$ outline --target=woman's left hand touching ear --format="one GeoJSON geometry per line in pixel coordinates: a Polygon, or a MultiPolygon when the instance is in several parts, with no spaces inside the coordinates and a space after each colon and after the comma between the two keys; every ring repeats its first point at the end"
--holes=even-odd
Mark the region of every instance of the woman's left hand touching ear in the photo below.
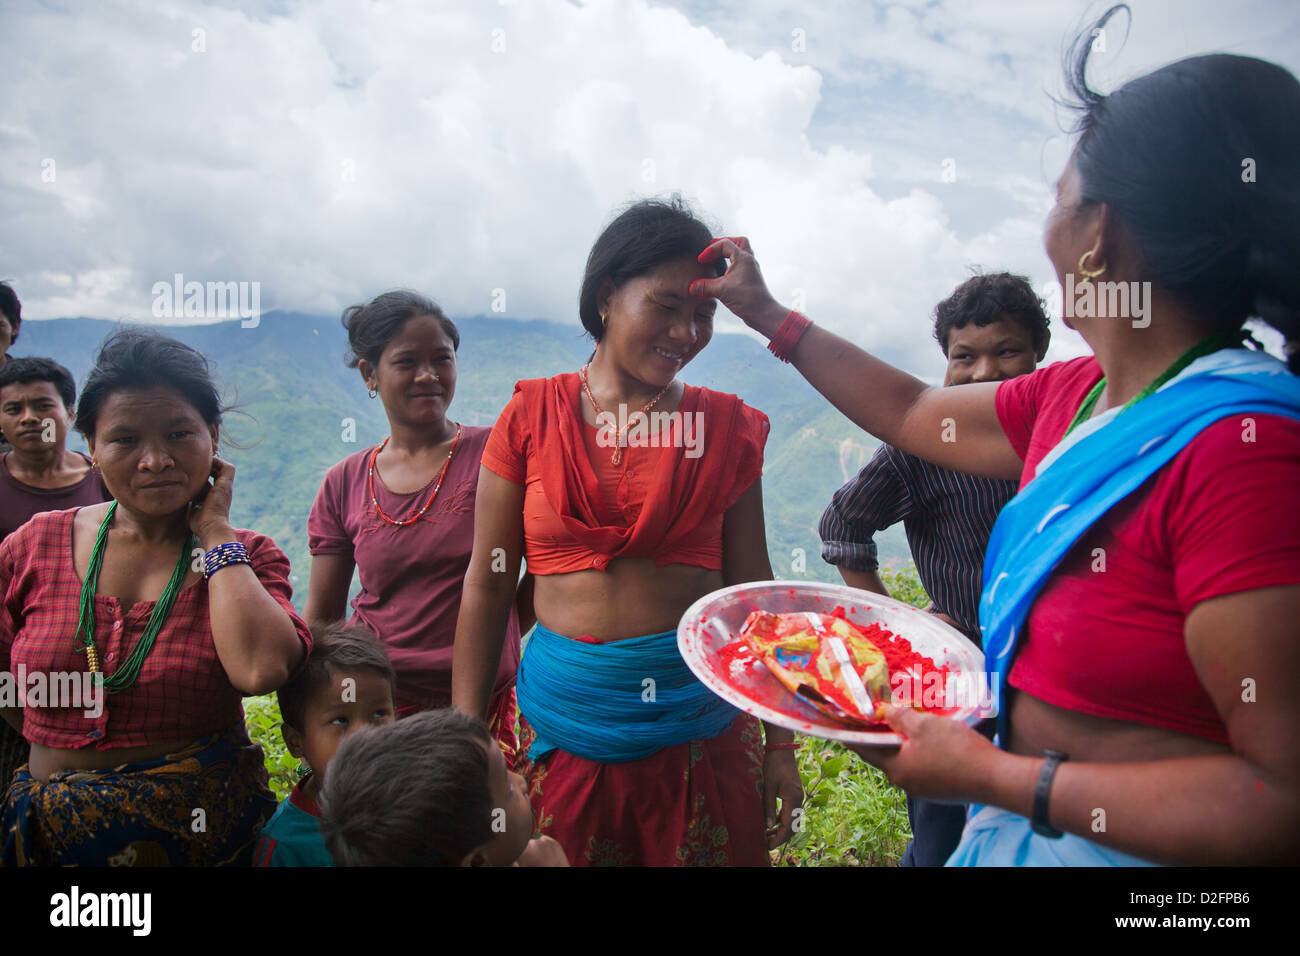
{"type": "Polygon", "coordinates": [[[232,539],[232,527],[229,520],[229,513],[233,498],[234,465],[214,456],[211,473],[212,484],[200,498],[191,503],[189,519],[191,529],[205,549],[232,539]]]}

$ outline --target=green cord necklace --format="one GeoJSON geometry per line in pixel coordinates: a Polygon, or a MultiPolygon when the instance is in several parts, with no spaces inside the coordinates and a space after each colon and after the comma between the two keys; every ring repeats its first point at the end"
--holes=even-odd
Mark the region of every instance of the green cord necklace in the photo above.
{"type": "MultiPolygon", "coordinates": [[[[1243,341],[1244,329],[1235,332],[1212,335],[1199,342],[1178,358],[1159,376],[1124,405],[1121,412],[1151,395],[1197,359],[1226,347],[1231,347],[1243,341]]],[[[1103,377],[1086,396],[1063,437],[1067,436],[1079,425],[1090,418],[1107,380],[1103,377]]]]}
{"type": "MultiPolygon", "coordinates": [[[[103,676],[103,686],[111,693],[117,693],[130,687],[138,677],[141,667],[153,648],[156,638],[172,608],[186,574],[191,550],[197,543],[192,533],[187,536],[176,566],[168,583],[150,616],[147,626],[126,659],[111,676],[103,676]]],[[[76,642],[85,649],[90,672],[98,673],[100,669],[98,654],[94,639],[94,600],[110,524],[117,507],[117,501],[112,501],[100,526],[81,591],[76,642]]]]}

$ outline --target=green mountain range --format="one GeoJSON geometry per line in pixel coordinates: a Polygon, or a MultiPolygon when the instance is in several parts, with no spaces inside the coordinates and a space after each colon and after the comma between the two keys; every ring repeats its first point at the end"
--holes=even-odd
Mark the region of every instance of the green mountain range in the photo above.
{"type": "MultiPolygon", "coordinates": [[[[341,458],[379,442],[388,433],[381,403],[369,399],[358,372],[345,366],[346,335],[337,318],[275,311],[262,316],[258,326],[245,329],[238,320],[202,326],[169,326],[164,331],[205,353],[235,410],[226,417],[221,455],[237,467],[232,523],[271,535],[291,559],[297,606],[305,600],[310,569],[305,520],[326,469],[341,458]]],[[[838,582],[838,572],[821,561],[817,523],[833,492],[862,466],[879,443],[833,409],[793,369],[777,361],[756,341],[741,334],[719,334],[682,374],[689,383],[736,394],[769,416],[771,423],[763,481],[769,554],[776,577],[838,582]]],[[[579,369],[591,353],[592,344],[579,327],[545,321],[476,316],[456,319],[461,332],[458,379],[452,418],[473,426],[491,424],[511,395],[515,381],[579,369]]],[[[99,344],[117,324],[100,318],[27,321],[11,354],[53,357],[83,383],[99,344]]],[[[898,525],[876,536],[882,565],[899,565],[911,559],[903,531],[898,525]]]]}

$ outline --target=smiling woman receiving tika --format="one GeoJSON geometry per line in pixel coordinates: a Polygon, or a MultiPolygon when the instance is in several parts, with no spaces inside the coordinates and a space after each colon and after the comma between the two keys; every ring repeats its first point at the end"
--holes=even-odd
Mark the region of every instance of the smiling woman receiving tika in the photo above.
{"type": "Polygon", "coordinates": [[[786,840],[802,796],[790,732],[768,727],[765,747],[760,723],[713,696],[690,672],[677,650],[675,627],[684,611],[701,596],[726,585],[769,579],[760,479],[768,419],[733,396],[687,385],[676,376],[711,340],[715,304],[689,297],[688,283],[719,271],[694,260],[710,239],[707,228],[678,203],[643,201],[628,208],[604,230],[590,253],[580,299],[581,323],[598,343],[590,363],[577,372],[520,383],[496,425],[483,457],[471,563],[456,638],[454,705],[472,715],[485,714],[521,556],[536,577],[537,626],[519,667],[521,744],[530,746],[524,769],[540,831],[557,839],[573,865],[766,865],[768,847],[786,840]],[[502,548],[506,569],[493,566],[502,548]]]}
{"type": "Polygon", "coordinates": [[[277,690],[307,657],[311,635],[290,604],[289,562],[270,538],[229,524],[235,468],[215,456],[223,408],[203,356],[181,343],[151,331],[125,330],[107,339],[86,382],[75,418],[114,501],[38,515],[0,544],[0,670],[45,676],[48,689],[78,687],[81,699],[37,700],[33,686],[22,709],[6,708],[2,715],[31,741],[30,764],[15,775],[2,812],[4,865],[247,865],[257,830],[275,809],[261,750],[247,738],[240,698],[277,690]]]}
{"type": "Polygon", "coordinates": [[[1212,55],[1181,60],[1100,97],[1083,82],[1091,35],[1084,33],[1071,76],[1082,114],[1081,132],[1045,226],[1045,249],[1063,285],[1122,283],[1142,292],[1144,315],[1115,309],[1118,295],[1093,295],[1101,310],[1066,309],[1065,323],[1078,330],[1095,353],[1002,382],[940,388],[927,386],[778,305],[767,291],[747,242],[720,240],[702,258],[732,260],[724,278],[696,283],[761,332],[840,410],[881,439],[940,466],[992,477],[1020,478],[1020,493],[1003,509],[989,541],[980,610],[986,662],[1001,693],[999,747],[950,719],[893,708],[889,720],[907,738],[899,750],[859,750],[916,797],[976,805],[949,865],[1243,864],[1300,861],[1300,640],[1300,512],[1293,503],[1300,478],[1300,354],[1287,363],[1243,346],[1243,322],[1257,315],[1292,341],[1300,335],[1300,82],[1280,66],[1240,56],[1212,55]]]}

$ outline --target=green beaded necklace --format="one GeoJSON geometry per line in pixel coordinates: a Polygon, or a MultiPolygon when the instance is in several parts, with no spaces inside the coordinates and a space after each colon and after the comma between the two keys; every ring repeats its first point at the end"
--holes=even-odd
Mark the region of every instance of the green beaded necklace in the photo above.
{"type": "MultiPolygon", "coordinates": [[[[197,542],[192,532],[187,537],[172,575],[162,595],[156,603],[145,630],[126,659],[111,676],[104,676],[102,683],[109,693],[117,693],[130,687],[138,677],[141,667],[152,650],[157,636],[170,613],[187,572],[190,552],[197,542]]],[[[117,501],[112,501],[100,525],[81,592],[76,642],[84,648],[91,673],[99,673],[99,661],[94,639],[94,601],[110,524],[117,507],[117,501]]]]}
{"type": "MultiPolygon", "coordinates": [[[[1125,404],[1120,413],[1152,394],[1182,371],[1195,360],[1224,348],[1234,346],[1243,341],[1245,329],[1234,332],[1214,334],[1199,342],[1179,357],[1159,376],[1125,404]]],[[[1086,396],[1063,437],[1067,436],[1079,425],[1090,418],[1106,381],[1104,376],[1086,396]]]]}

